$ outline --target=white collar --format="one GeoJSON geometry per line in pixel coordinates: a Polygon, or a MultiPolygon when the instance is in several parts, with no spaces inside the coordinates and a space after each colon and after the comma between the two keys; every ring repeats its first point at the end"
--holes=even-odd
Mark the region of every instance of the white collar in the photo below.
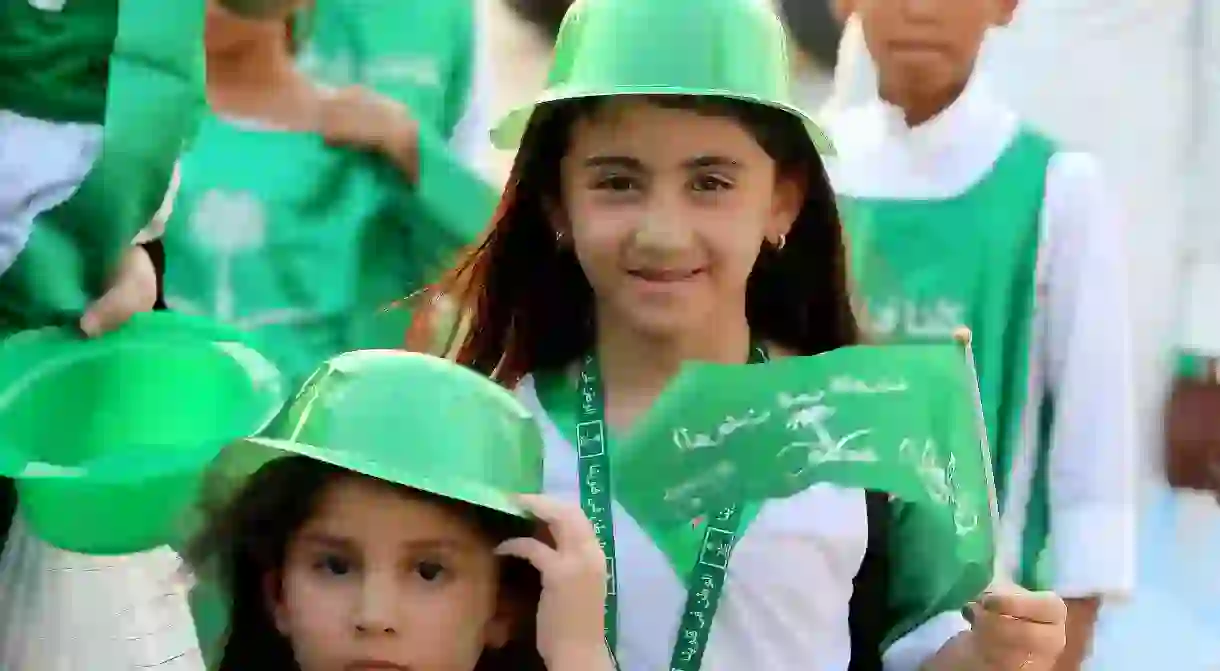
{"type": "Polygon", "coordinates": [[[955,101],[931,119],[915,127],[908,126],[901,109],[877,98],[874,103],[878,109],[878,117],[883,125],[882,132],[888,140],[902,143],[914,155],[931,160],[943,159],[966,148],[982,134],[994,129],[998,124],[1007,125],[1012,114],[994,95],[983,76],[975,74],[955,101]]]}

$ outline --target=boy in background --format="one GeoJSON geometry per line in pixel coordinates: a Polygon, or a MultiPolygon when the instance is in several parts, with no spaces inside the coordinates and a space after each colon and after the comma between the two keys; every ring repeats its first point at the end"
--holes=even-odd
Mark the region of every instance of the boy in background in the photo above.
{"type": "Polygon", "coordinates": [[[1010,22],[1018,0],[845,0],[842,11],[857,15],[863,37],[876,65],[877,95],[868,102],[837,111],[829,127],[840,156],[828,166],[842,201],[856,275],[867,303],[866,322],[878,337],[909,338],[948,337],[958,325],[970,326],[1001,505],[1001,569],[1030,589],[1053,589],[1069,602],[1068,643],[1057,669],[1077,671],[1087,656],[1100,602],[1132,591],[1134,579],[1137,441],[1134,429],[1125,268],[1120,243],[1121,222],[1093,157],[1064,149],[1023,122],[974,70],[987,31],[1010,22]]]}

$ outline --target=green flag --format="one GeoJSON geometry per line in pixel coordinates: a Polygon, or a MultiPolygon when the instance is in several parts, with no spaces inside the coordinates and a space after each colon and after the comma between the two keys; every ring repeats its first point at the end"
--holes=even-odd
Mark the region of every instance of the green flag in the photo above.
{"type": "Polygon", "coordinates": [[[992,565],[996,531],[995,494],[968,345],[947,341],[939,343],[850,347],[817,356],[782,358],[763,365],[737,366],[697,363],[686,366],[631,433],[618,445],[618,471],[629,475],[616,482],[616,495],[633,510],[643,512],[656,523],[677,525],[729,506],[794,495],[819,482],[889,493],[918,518],[928,543],[951,551],[968,564],[992,565]]]}

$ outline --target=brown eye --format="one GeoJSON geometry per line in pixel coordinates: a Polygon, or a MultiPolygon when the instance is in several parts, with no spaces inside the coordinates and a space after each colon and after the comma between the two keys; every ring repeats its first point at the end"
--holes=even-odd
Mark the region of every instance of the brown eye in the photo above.
{"type": "Polygon", "coordinates": [[[350,561],[338,555],[329,554],[321,557],[315,562],[315,568],[326,573],[336,576],[342,576],[346,575],[352,571],[352,565],[350,561]]]}
{"type": "Polygon", "coordinates": [[[638,182],[633,178],[623,175],[609,175],[598,179],[593,183],[593,188],[597,190],[616,191],[629,191],[638,189],[638,182]]]}
{"type": "Polygon", "coordinates": [[[705,175],[696,178],[691,186],[693,190],[699,192],[713,192],[726,190],[732,187],[732,183],[721,177],[714,175],[705,175]]]}
{"type": "Polygon", "coordinates": [[[428,582],[432,582],[437,580],[442,577],[446,570],[439,562],[431,561],[420,561],[415,564],[414,569],[417,574],[424,580],[428,582]]]}

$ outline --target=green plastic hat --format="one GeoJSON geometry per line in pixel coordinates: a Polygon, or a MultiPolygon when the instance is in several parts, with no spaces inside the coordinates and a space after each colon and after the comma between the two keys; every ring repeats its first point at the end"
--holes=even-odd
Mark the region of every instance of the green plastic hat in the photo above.
{"type": "Polygon", "coordinates": [[[264,429],[282,406],[286,395],[278,370],[246,342],[244,334],[212,322],[168,313],[140,314],[121,329],[94,340],[83,339],[75,329],[51,328],[18,333],[0,342],[0,476],[16,479],[20,512],[36,535],[59,548],[90,554],[123,554],[147,550],[169,542],[181,513],[195,499],[202,472],[226,444],[264,429]]]}
{"type": "Polygon", "coordinates": [[[557,102],[592,97],[632,95],[670,95],[715,96],[758,103],[787,111],[802,120],[818,153],[833,155],[832,143],[811,117],[791,103],[791,68],[786,33],[769,0],[576,0],[568,11],[558,35],[546,89],[535,103],[511,111],[491,132],[496,148],[510,150],[518,148],[535,109],[557,102]]]}
{"type": "Polygon", "coordinates": [[[508,390],[469,369],[435,356],[392,350],[367,350],[347,353],[330,360],[310,377],[267,436],[240,441],[224,450],[208,474],[205,504],[212,509],[236,493],[252,474],[271,461],[289,456],[305,456],[374,478],[523,517],[527,516],[513,496],[542,491],[543,441],[536,421],[508,390]]]}

